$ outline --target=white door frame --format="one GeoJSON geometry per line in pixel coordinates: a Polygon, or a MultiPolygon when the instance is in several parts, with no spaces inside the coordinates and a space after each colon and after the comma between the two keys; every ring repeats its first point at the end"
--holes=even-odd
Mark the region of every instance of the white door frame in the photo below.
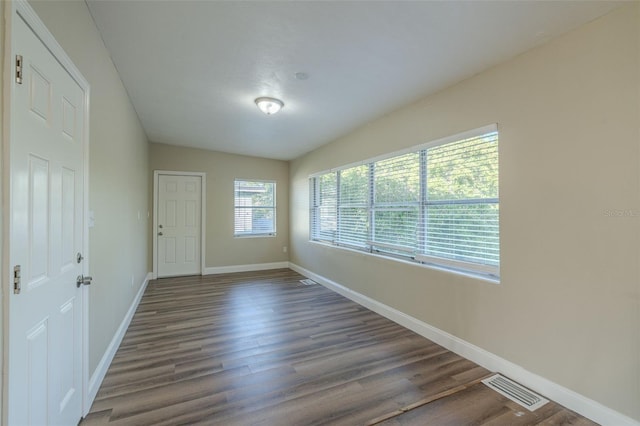
{"type": "MultiPolygon", "coordinates": [[[[8,421],[8,366],[7,359],[10,327],[9,302],[12,283],[12,267],[10,263],[10,247],[11,249],[9,214],[11,210],[10,187],[11,189],[10,146],[12,137],[11,120],[11,107],[14,96],[14,58],[17,53],[13,48],[13,21],[19,19],[23,19],[63,67],[82,89],[84,94],[84,106],[83,110],[84,130],[82,135],[84,150],[84,201],[82,222],[84,231],[82,248],[85,259],[82,266],[83,274],[89,275],[89,236],[88,227],[89,195],[89,119],[90,85],[37,15],[26,0],[14,0],[4,3],[5,22],[6,26],[3,65],[3,104],[4,114],[2,120],[3,129],[2,146],[2,198],[4,205],[2,212],[2,292],[3,302],[2,329],[3,333],[2,344],[2,425],[8,421]]],[[[82,285],[81,298],[83,307],[81,315],[82,329],[81,355],[82,369],[82,414],[83,418],[89,411],[91,402],[88,398],[88,340],[89,330],[88,326],[89,310],[88,301],[89,289],[82,285]]]]}
{"type": "Polygon", "coordinates": [[[153,230],[152,228],[153,242],[152,246],[153,254],[153,266],[152,275],[153,279],[158,279],[158,237],[157,233],[158,225],[158,205],[159,175],[186,176],[197,176],[201,177],[201,212],[200,221],[201,235],[200,244],[201,266],[200,274],[205,275],[206,242],[205,238],[206,230],[206,173],[201,172],[168,171],[164,170],[154,170],[153,207],[153,230]]]}

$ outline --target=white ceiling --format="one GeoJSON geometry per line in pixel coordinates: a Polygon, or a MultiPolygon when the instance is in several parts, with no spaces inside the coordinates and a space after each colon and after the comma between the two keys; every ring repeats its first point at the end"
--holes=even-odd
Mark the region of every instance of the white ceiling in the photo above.
{"type": "Polygon", "coordinates": [[[145,1],[86,0],[150,141],[285,160],[297,157],[337,138],[373,119],[488,68],[610,11],[621,3],[604,1],[229,1],[149,0],[145,1]],[[253,100],[261,95],[281,98],[286,105],[278,115],[266,116],[257,109],[253,100]],[[307,73],[309,78],[301,81],[294,75],[299,72],[307,73]]]}

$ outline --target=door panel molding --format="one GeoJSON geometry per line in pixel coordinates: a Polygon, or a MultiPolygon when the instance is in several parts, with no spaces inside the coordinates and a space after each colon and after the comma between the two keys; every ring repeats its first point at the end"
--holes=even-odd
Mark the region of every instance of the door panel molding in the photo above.
{"type": "Polygon", "coordinates": [[[170,171],[168,170],[154,170],[153,189],[153,226],[152,230],[153,242],[153,262],[152,279],[158,279],[158,273],[158,217],[159,180],[161,175],[199,177],[201,178],[201,189],[200,234],[200,274],[205,276],[206,242],[205,236],[206,234],[206,172],[200,172],[170,171]]]}

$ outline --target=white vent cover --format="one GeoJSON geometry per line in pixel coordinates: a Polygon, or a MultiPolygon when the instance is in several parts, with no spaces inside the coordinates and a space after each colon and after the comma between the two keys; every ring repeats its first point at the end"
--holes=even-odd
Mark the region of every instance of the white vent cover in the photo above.
{"type": "Polygon", "coordinates": [[[530,411],[534,411],[544,405],[549,401],[541,396],[536,394],[517,383],[498,374],[481,381],[492,389],[506,397],[528,409],[530,411]]]}
{"type": "Polygon", "coordinates": [[[305,285],[314,285],[318,283],[310,279],[304,279],[299,281],[305,285]]]}

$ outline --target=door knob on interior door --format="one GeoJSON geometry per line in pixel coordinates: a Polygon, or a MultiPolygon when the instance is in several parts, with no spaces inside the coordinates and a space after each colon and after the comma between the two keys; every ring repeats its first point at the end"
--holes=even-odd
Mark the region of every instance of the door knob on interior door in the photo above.
{"type": "Polygon", "coordinates": [[[90,285],[92,281],[92,277],[90,276],[88,276],[78,275],[76,284],[77,284],[78,289],[81,285],[90,285]]]}
{"type": "Polygon", "coordinates": [[[162,232],[158,232],[158,236],[162,236],[164,234],[162,232]]]}

